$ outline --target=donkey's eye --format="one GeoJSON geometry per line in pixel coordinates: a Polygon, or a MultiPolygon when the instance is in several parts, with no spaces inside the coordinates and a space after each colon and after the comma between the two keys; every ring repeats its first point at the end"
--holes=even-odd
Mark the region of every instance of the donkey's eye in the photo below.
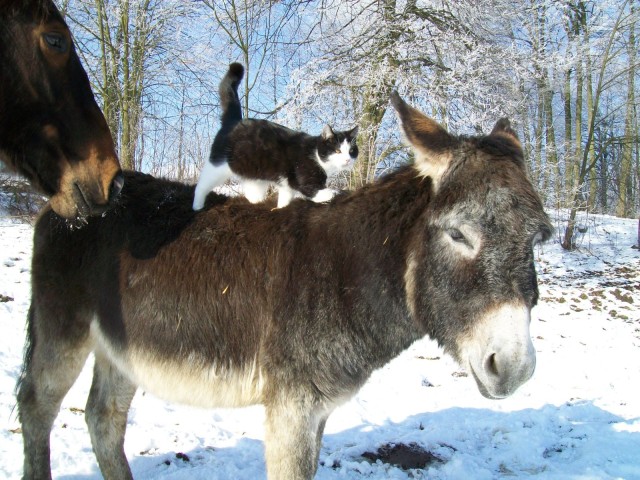
{"type": "Polygon", "coordinates": [[[453,241],[461,243],[466,243],[466,240],[464,236],[460,230],[453,228],[455,229],[449,229],[447,232],[453,241]]]}
{"type": "Polygon", "coordinates": [[[482,230],[476,226],[468,224],[462,224],[461,228],[449,227],[444,227],[443,234],[443,238],[454,253],[468,259],[474,258],[479,254],[482,244],[482,230]]]}
{"type": "Polygon", "coordinates": [[[66,37],[59,33],[53,32],[48,33],[44,33],[43,37],[47,46],[51,49],[57,52],[62,53],[66,53],[69,47],[69,43],[66,37]]]}

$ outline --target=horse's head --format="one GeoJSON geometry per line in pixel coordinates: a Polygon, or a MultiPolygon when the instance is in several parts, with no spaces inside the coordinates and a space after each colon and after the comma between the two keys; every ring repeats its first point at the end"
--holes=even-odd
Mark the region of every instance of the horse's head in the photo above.
{"type": "Polygon", "coordinates": [[[76,53],[70,31],[51,0],[0,0],[0,113],[0,159],[30,180],[35,188],[50,197],[52,209],[65,218],[102,213],[122,188],[123,179],[111,134],[104,117],[95,100],[86,74],[76,53]]]}
{"type": "Polygon", "coordinates": [[[454,137],[436,122],[405,103],[398,95],[394,94],[392,102],[398,113],[404,134],[415,153],[415,167],[432,185],[432,199],[418,226],[409,249],[405,281],[409,310],[418,324],[472,373],[482,394],[490,398],[502,398],[511,394],[532,375],[535,367],[535,351],[529,334],[530,314],[538,299],[538,291],[533,249],[537,243],[547,240],[553,230],[539,198],[527,177],[520,143],[507,120],[500,120],[488,136],[472,138],[454,137]]]}

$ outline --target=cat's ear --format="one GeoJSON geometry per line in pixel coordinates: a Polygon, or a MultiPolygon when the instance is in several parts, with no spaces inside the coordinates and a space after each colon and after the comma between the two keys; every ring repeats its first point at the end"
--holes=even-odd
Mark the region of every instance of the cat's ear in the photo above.
{"type": "Polygon", "coordinates": [[[359,126],[355,126],[354,128],[347,132],[348,137],[352,139],[354,139],[357,137],[359,129],[359,126]]]}
{"type": "Polygon", "coordinates": [[[323,129],[322,132],[322,137],[324,140],[328,140],[334,137],[335,134],[334,133],[331,127],[327,124],[323,129]]]}

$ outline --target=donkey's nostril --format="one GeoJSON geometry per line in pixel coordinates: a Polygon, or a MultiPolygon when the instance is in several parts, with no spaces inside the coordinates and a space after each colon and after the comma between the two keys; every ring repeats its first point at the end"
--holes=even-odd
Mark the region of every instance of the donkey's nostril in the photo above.
{"type": "Polygon", "coordinates": [[[492,353],[486,358],[485,363],[485,369],[488,374],[494,376],[499,377],[500,375],[497,358],[496,353],[492,353]]]}
{"type": "Polygon", "coordinates": [[[120,193],[124,185],[124,177],[120,171],[114,178],[111,184],[109,195],[109,199],[110,201],[116,198],[120,193]]]}

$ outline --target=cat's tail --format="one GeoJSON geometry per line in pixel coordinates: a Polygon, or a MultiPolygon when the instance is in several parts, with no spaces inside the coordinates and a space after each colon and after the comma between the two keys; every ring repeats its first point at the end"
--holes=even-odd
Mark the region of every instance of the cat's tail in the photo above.
{"type": "Polygon", "coordinates": [[[219,85],[219,94],[220,104],[222,108],[221,125],[221,130],[227,130],[242,120],[242,110],[240,100],[238,94],[238,87],[244,75],[244,67],[239,63],[231,63],[228,70],[219,85]]]}

